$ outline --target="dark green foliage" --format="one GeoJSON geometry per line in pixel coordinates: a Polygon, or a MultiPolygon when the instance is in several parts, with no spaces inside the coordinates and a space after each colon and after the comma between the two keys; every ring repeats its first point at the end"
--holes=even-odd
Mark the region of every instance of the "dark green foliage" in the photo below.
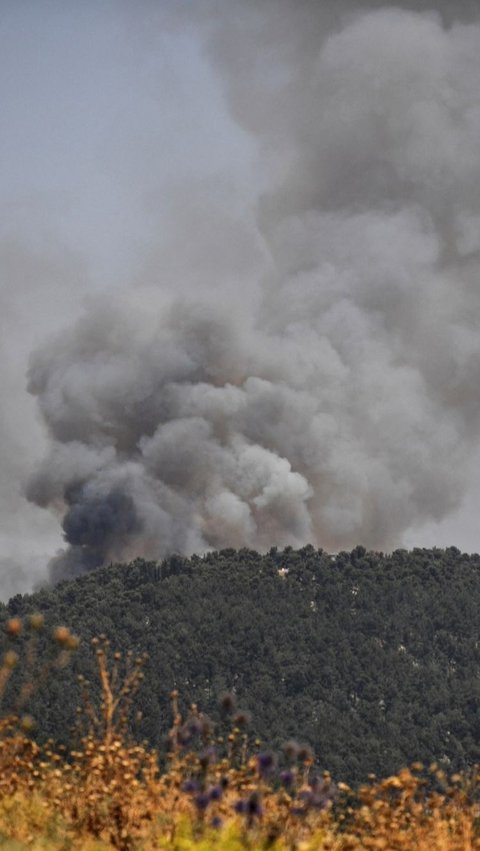
{"type": "Polygon", "coordinates": [[[384,776],[414,760],[443,759],[452,771],[480,760],[480,556],[461,554],[457,549],[398,551],[389,556],[368,552],[362,547],[334,557],[308,546],[299,551],[273,549],[265,557],[249,550],[226,550],[187,560],[175,555],[161,565],[137,560],[129,565],[111,566],[29,596],[16,596],[0,614],[0,620],[42,610],[50,627],[64,622],[84,640],[71,669],[36,695],[32,709],[42,732],[59,740],[69,739],[79,695],[76,677],[80,672],[94,681],[94,661],[88,644],[92,636],[104,633],[117,650],[149,653],[145,682],[136,702],[143,715],[134,732],[162,749],[170,722],[168,694],[175,686],[185,707],[193,700],[213,718],[219,718],[218,697],[227,691],[235,691],[239,707],[251,712],[250,732],[274,748],[293,738],[312,745],[321,766],[330,769],[335,777],[356,783],[372,771],[384,776]]]}

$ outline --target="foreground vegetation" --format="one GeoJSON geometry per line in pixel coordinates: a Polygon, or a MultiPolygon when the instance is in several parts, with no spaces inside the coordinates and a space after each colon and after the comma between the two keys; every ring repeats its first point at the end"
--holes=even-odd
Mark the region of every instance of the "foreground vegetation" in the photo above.
{"type": "Polygon", "coordinates": [[[426,769],[419,763],[379,782],[374,779],[354,790],[317,769],[310,749],[291,740],[276,754],[246,733],[247,714],[236,706],[235,696],[229,692],[220,699],[219,712],[228,718],[228,735],[222,735],[194,703],[182,716],[176,689],[171,694],[171,720],[167,761],[163,764],[146,743],[135,743],[129,734],[136,698],[144,676],[145,658],[111,652],[108,639],[92,640],[99,684],[98,699],[94,697],[90,683],[81,679],[82,706],[78,707],[77,745],[69,751],[55,746],[51,741],[40,747],[30,736],[35,720],[23,712],[35,689],[53,678],[61,688],[64,674],[79,641],[65,626],[57,627],[40,642],[46,631],[42,615],[33,614],[27,619],[11,618],[4,624],[9,645],[0,668],[0,694],[4,697],[14,682],[14,670],[22,667],[24,674],[15,690],[16,714],[5,715],[0,725],[0,847],[16,851],[27,849],[149,851],[155,849],[170,851],[259,851],[266,848],[281,851],[352,851],[356,849],[418,849],[422,851],[470,851],[480,847],[480,774],[477,768],[448,777],[436,763],[426,769]]]}
{"type": "MultiPolygon", "coordinates": [[[[285,740],[297,737],[311,746],[318,757],[317,767],[354,785],[366,782],[370,771],[384,777],[419,758],[427,765],[437,759],[447,773],[459,772],[480,761],[480,557],[455,550],[398,550],[390,555],[367,552],[362,547],[334,556],[307,546],[298,552],[288,549],[263,555],[247,550],[228,550],[190,559],[173,556],[162,564],[140,561],[103,569],[30,595],[14,597],[0,612],[0,623],[38,611],[45,612],[46,632],[66,621],[81,639],[79,651],[63,675],[63,686],[53,676],[33,698],[30,711],[41,720],[37,731],[38,741],[51,737],[72,748],[71,730],[81,696],[78,675],[97,683],[89,646],[92,637],[102,632],[121,652],[149,653],[145,668],[146,683],[136,699],[142,718],[133,717],[129,733],[164,754],[170,714],[168,693],[176,687],[183,714],[195,702],[225,731],[217,696],[231,689],[252,718],[246,729],[252,739],[259,737],[268,747],[279,750],[285,740]]],[[[38,636],[42,654],[47,651],[44,637],[38,636]]]]}

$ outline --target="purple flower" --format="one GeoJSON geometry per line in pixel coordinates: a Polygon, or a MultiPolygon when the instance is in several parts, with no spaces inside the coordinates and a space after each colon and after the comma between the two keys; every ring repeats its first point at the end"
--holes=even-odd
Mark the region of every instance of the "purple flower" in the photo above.
{"type": "Polygon", "coordinates": [[[234,808],[237,813],[246,815],[247,819],[247,825],[251,826],[256,817],[261,817],[262,813],[261,801],[259,793],[254,790],[250,795],[247,800],[239,800],[234,804],[234,808]]]}
{"type": "Polygon", "coordinates": [[[185,726],[186,729],[192,738],[193,737],[200,734],[203,729],[202,724],[197,717],[194,717],[189,720],[185,726]]]}
{"type": "Polygon", "coordinates": [[[223,789],[218,785],[213,787],[209,790],[210,801],[211,800],[213,801],[218,800],[222,797],[223,793],[223,789]]]}
{"type": "Polygon", "coordinates": [[[218,816],[216,816],[211,819],[210,825],[214,828],[217,829],[221,828],[223,823],[221,818],[218,816]]]}
{"type": "Polygon", "coordinates": [[[208,806],[210,802],[210,797],[208,793],[204,792],[200,792],[194,799],[195,804],[199,810],[204,811],[208,806]]]}
{"type": "Polygon", "coordinates": [[[299,798],[304,801],[305,801],[306,804],[309,804],[312,800],[313,797],[311,792],[307,790],[302,790],[299,794],[299,798]]]}
{"type": "Polygon", "coordinates": [[[292,815],[300,817],[305,815],[307,811],[305,808],[296,806],[291,808],[291,813],[292,815]]]}
{"type": "Polygon", "coordinates": [[[287,789],[291,788],[294,785],[295,779],[293,772],[289,770],[284,770],[286,771],[281,772],[280,777],[281,782],[283,786],[287,789]]]}
{"type": "Polygon", "coordinates": [[[200,785],[197,780],[191,778],[183,782],[181,787],[182,791],[187,793],[192,794],[200,790],[200,785]]]}
{"type": "Polygon", "coordinates": [[[183,747],[187,746],[191,742],[192,738],[192,734],[187,725],[185,725],[178,730],[177,739],[179,744],[183,747]]]}
{"type": "Polygon", "coordinates": [[[258,755],[257,760],[258,770],[261,776],[264,777],[268,776],[272,771],[274,767],[274,755],[270,752],[265,752],[258,755]]]}

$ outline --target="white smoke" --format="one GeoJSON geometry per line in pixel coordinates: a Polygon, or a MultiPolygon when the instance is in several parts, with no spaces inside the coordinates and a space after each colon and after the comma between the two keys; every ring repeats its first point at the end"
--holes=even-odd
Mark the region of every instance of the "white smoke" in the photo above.
{"type": "Polygon", "coordinates": [[[263,166],[256,234],[249,223],[220,229],[220,238],[209,237],[210,252],[218,249],[222,271],[251,250],[250,285],[229,300],[220,298],[221,280],[204,281],[217,267],[200,250],[205,231],[177,233],[176,246],[192,258],[202,282],[201,299],[190,290],[179,301],[139,287],[113,302],[95,302],[75,326],[33,354],[29,379],[51,437],[51,451],[27,487],[30,500],[60,512],[68,548],[53,564],[55,577],[134,554],[159,557],[173,550],[186,553],[224,546],[317,545],[336,550],[360,543],[373,548],[392,548],[413,526],[444,517],[460,503],[472,454],[477,450],[480,410],[479,281],[480,259],[480,106],[480,25],[460,3],[458,23],[436,14],[383,7],[360,12],[355,3],[342,3],[337,17],[316,2],[269,0],[264,4],[224,2],[206,22],[208,49],[221,74],[234,117],[255,137],[263,166]]]}

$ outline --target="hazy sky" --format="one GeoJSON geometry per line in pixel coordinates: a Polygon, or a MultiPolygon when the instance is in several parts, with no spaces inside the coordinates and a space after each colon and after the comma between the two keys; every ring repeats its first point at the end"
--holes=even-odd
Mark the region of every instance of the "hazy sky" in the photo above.
{"type": "MultiPolygon", "coordinates": [[[[3,596],[28,589],[47,574],[47,563],[64,544],[65,498],[70,510],[70,546],[91,544],[71,527],[84,509],[65,494],[79,472],[51,473],[65,446],[71,460],[72,439],[92,452],[109,449],[107,413],[86,400],[79,415],[99,430],[61,432],[57,405],[68,396],[66,362],[72,395],[71,418],[90,390],[78,376],[95,318],[102,312],[106,337],[112,324],[131,338],[119,344],[124,364],[137,363],[129,392],[141,383],[148,358],[139,329],[150,313],[171,316],[172,296],[180,296],[188,318],[193,304],[215,305],[224,312],[212,331],[175,313],[148,337],[157,346],[159,336],[191,354],[190,341],[214,334],[227,340],[204,357],[228,361],[238,345],[239,378],[232,364],[215,379],[215,368],[189,373],[182,381],[243,389],[249,414],[237,429],[229,412],[229,438],[210,439],[215,415],[202,409],[206,456],[221,467],[221,487],[197,471],[194,485],[164,472],[165,430],[136,431],[135,443],[117,461],[94,486],[95,495],[117,493],[141,446],[144,468],[125,484],[142,532],[158,521],[151,504],[168,513],[168,529],[179,522],[183,531],[171,535],[172,547],[186,550],[227,543],[268,546],[287,510],[296,516],[287,541],[342,544],[430,546],[455,545],[466,551],[479,550],[480,475],[475,360],[479,356],[480,332],[468,323],[479,311],[480,166],[475,166],[480,122],[476,108],[480,19],[473,3],[400,3],[395,11],[386,3],[226,0],[224,4],[126,0],[0,0],[0,153],[0,379],[2,390],[0,441],[0,591],[3,596]],[[338,364],[324,365],[332,347],[346,368],[362,355],[374,370],[375,351],[362,345],[342,353],[338,328],[340,304],[347,332],[370,339],[373,327],[379,333],[378,359],[419,373],[426,389],[400,378],[394,392],[411,394],[413,408],[426,392],[431,408],[419,403],[415,424],[399,407],[379,414],[382,431],[394,420],[404,423],[395,438],[372,440],[372,422],[366,423],[338,364]],[[253,380],[292,390],[291,407],[306,399],[300,427],[321,414],[326,431],[303,446],[291,443],[295,422],[284,415],[284,434],[270,434],[259,419],[275,416],[274,409],[253,402],[253,380]],[[410,478],[402,479],[403,503],[391,502],[399,523],[383,518],[384,532],[376,539],[364,505],[380,505],[402,465],[398,444],[421,433],[410,478]],[[434,330],[424,325],[432,362],[420,347],[412,363],[403,353],[416,344],[407,332],[424,314],[422,280],[446,349],[458,346],[455,369],[470,377],[439,381],[454,368],[445,355],[429,346],[434,330]],[[277,338],[286,334],[301,365],[300,340],[318,359],[326,377],[300,383],[278,367],[277,338]],[[324,418],[345,422],[341,457],[357,471],[351,479],[338,458],[318,459],[318,446],[336,431],[324,418]],[[405,265],[403,281],[417,279],[418,294],[398,303],[400,333],[392,324],[400,284],[392,285],[389,264],[405,265]],[[247,464],[268,465],[258,493],[245,484],[247,464]],[[268,496],[277,477],[292,494],[291,508],[268,496]],[[268,318],[269,346],[264,346],[256,308],[268,318]],[[327,383],[344,382],[340,400],[329,389],[315,405],[327,383]],[[384,464],[377,480],[366,482],[368,464],[384,464]],[[318,310],[318,323],[306,331],[306,315],[318,310]],[[375,239],[396,243],[383,257],[375,239]],[[246,459],[245,446],[263,452],[262,459],[246,459]],[[129,331],[128,315],[138,309],[141,320],[129,331]],[[437,461],[443,472],[435,481],[427,472],[437,461]],[[420,486],[412,470],[422,465],[426,475],[420,486]],[[313,287],[322,288],[324,301],[310,300],[313,287]],[[391,350],[382,335],[387,328],[395,340],[391,350]],[[30,483],[42,463],[43,482],[30,483]],[[223,328],[233,315],[232,338],[223,328]],[[408,504],[421,506],[415,521],[408,504]],[[376,121],[378,136],[366,141],[376,121]],[[308,457],[318,471],[308,476],[308,457]],[[305,277],[319,269],[316,283],[305,277]],[[81,315],[85,324],[69,331],[81,315]],[[357,424],[363,438],[352,441],[357,424]],[[424,15],[432,7],[445,15],[424,15]]],[[[182,400],[168,418],[180,442],[187,413],[198,424],[200,403],[182,400]]],[[[360,375],[352,378],[370,409],[391,380],[386,371],[374,386],[360,375]]],[[[102,557],[136,554],[139,545],[122,529],[122,546],[101,544],[102,557]]],[[[158,396],[178,378],[176,368],[154,377],[158,425],[158,396]]],[[[107,379],[98,392],[109,396],[107,379]]]]}

